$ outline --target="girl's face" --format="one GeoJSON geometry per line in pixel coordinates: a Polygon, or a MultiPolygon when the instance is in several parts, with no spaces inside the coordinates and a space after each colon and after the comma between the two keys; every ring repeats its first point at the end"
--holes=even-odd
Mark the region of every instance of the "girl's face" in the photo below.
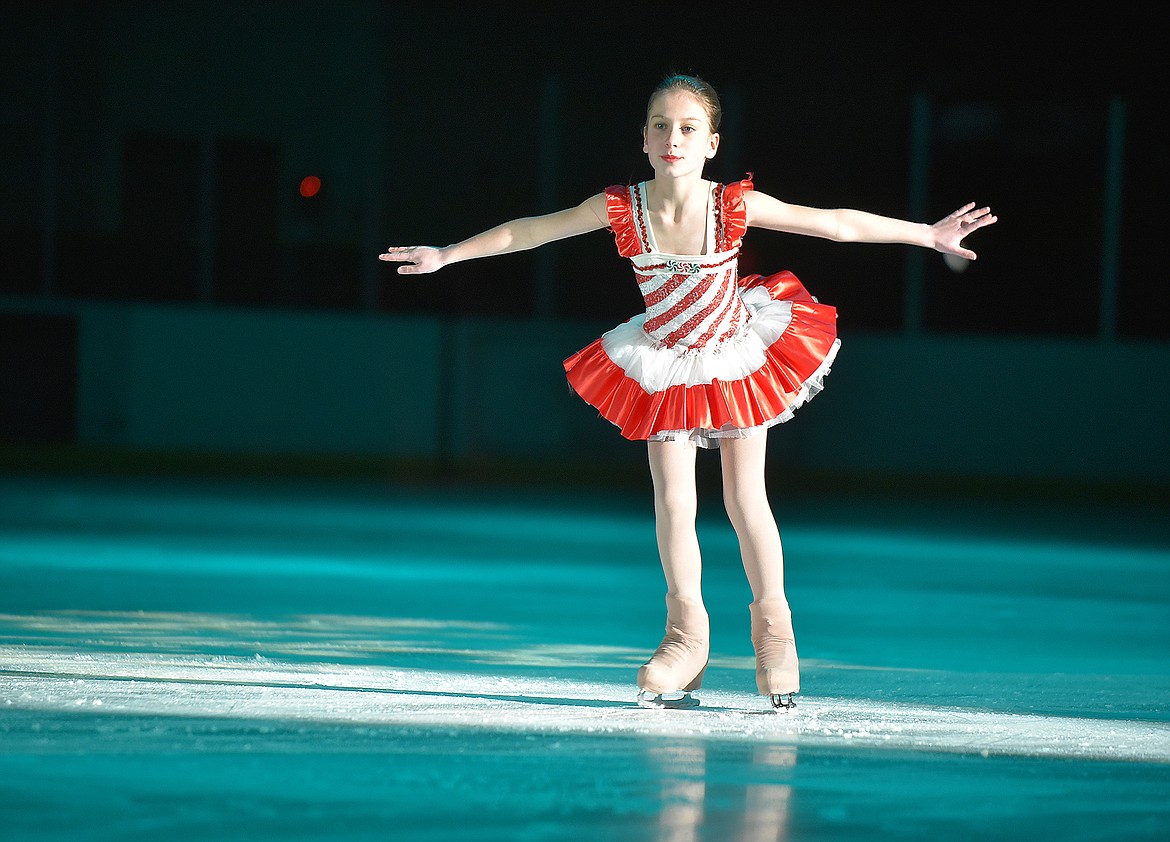
{"type": "Polygon", "coordinates": [[[677,178],[690,175],[701,176],[704,164],[716,154],[720,136],[711,130],[709,118],[701,100],[691,93],[681,90],[668,90],[660,94],[652,101],[643,134],[645,152],[657,176],[677,178]]]}

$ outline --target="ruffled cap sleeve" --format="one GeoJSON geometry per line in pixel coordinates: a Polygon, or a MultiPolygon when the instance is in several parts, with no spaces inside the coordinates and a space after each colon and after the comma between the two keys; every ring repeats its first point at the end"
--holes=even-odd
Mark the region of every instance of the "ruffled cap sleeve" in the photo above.
{"type": "Polygon", "coordinates": [[[727,184],[724,188],[722,198],[723,242],[720,247],[720,251],[728,251],[739,247],[747,228],[746,215],[746,209],[743,196],[746,191],[754,189],[751,172],[745,178],[737,182],[727,184]]]}
{"type": "Polygon", "coordinates": [[[624,185],[613,185],[605,189],[608,220],[615,236],[615,240],[619,254],[625,258],[641,253],[642,249],[633,218],[629,187],[624,185]]]}

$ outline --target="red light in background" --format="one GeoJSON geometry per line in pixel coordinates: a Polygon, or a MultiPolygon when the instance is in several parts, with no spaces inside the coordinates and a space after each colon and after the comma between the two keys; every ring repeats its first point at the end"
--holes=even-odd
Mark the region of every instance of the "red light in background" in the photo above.
{"type": "Polygon", "coordinates": [[[319,192],[321,185],[320,177],[310,175],[303,178],[300,184],[299,191],[301,196],[305,198],[311,198],[319,192]]]}

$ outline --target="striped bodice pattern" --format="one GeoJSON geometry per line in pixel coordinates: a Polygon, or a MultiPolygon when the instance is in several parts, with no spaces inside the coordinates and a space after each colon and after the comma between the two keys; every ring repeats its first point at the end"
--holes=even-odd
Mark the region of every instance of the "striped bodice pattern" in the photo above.
{"type": "Polygon", "coordinates": [[[749,313],[740,297],[737,285],[738,247],[724,252],[716,250],[725,245],[721,214],[716,211],[722,204],[722,184],[718,187],[708,213],[706,242],[708,251],[702,255],[690,256],[669,255],[658,251],[645,209],[645,183],[629,186],[635,226],[643,252],[631,257],[640,291],[645,302],[645,320],[642,328],[662,346],[680,351],[691,351],[719,345],[733,338],[748,324],[749,313]]]}

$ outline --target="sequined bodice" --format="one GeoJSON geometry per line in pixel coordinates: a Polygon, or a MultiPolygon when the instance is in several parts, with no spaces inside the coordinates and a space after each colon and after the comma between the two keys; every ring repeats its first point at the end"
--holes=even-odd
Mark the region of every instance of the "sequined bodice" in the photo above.
{"type": "Polygon", "coordinates": [[[736,335],[748,322],[749,314],[740,296],[737,281],[738,248],[720,252],[712,250],[724,244],[717,202],[710,202],[705,241],[711,253],[699,255],[674,255],[658,251],[646,211],[646,183],[630,186],[634,220],[643,252],[630,256],[646,309],[643,330],[664,346],[684,350],[694,350],[721,344],[736,335]]]}

